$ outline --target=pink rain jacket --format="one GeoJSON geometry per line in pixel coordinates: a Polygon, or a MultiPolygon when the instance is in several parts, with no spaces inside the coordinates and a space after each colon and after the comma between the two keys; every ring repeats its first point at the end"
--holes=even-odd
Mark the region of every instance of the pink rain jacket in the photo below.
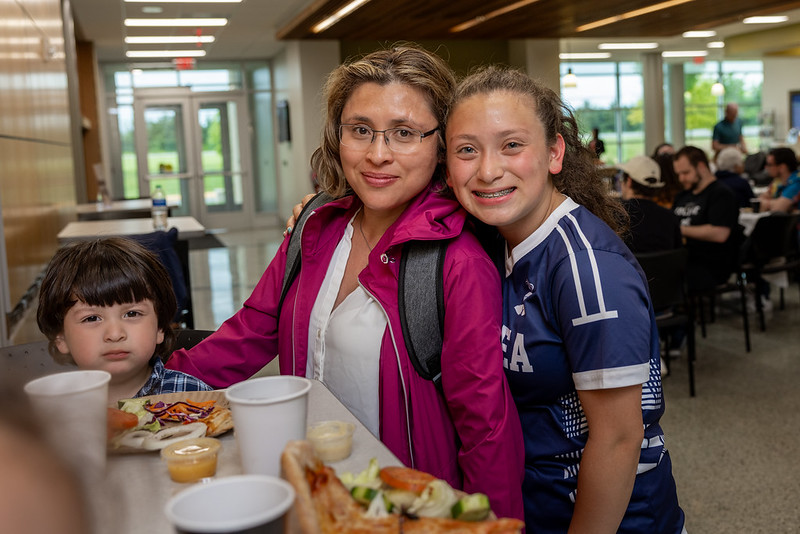
{"type": "MultiPolygon", "coordinates": [[[[488,494],[493,511],[500,517],[523,518],[521,487],[524,474],[524,451],[519,419],[504,375],[500,342],[501,320],[501,296],[499,274],[473,235],[463,231],[466,215],[457,203],[427,190],[414,199],[397,221],[386,232],[370,254],[368,266],[358,275],[361,286],[379,302],[388,318],[380,354],[380,439],[403,463],[448,481],[455,488],[488,494]],[[398,271],[403,243],[412,240],[453,239],[447,249],[444,267],[445,322],[441,361],[443,395],[431,381],[421,378],[412,366],[403,340],[398,308],[398,271]]],[[[351,195],[318,208],[306,221],[302,234],[301,269],[288,292],[279,315],[278,304],[286,262],[287,238],[243,307],[213,334],[189,351],[179,349],[170,358],[167,367],[191,374],[220,389],[248,378],[278,355],[281,374],[306,376],[310,314],[335,249],[360,202],[351,195]]]]}

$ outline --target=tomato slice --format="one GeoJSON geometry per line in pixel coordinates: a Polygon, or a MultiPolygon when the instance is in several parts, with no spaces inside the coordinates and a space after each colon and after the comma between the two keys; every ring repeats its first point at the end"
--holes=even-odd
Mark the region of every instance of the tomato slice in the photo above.
{"type": "Polygon", "coordinates": [[[134,414],[110,407],[107,408],[107,417],[108,437],[109,439],[114,436],[117,432],[138,426],[138,417],[134,414]]]}
{"type": "Polygon", "coordinates": [[[429,483],[436,479],[433,475],[407,467],[389,466],[381,469],[379,476],[384,483],[394,488],[410,491],[416,493],[421,493],[429,483]]]}

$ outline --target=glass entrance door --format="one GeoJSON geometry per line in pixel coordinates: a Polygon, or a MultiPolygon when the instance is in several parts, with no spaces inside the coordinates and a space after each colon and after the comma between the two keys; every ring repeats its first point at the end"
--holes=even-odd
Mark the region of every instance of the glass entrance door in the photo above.
{"type": "Polygon", "coordinates": [[[235,93],[213,94],[180,93],[173,90],[167,92],[135,94],[134,111],[140,191],[141,196],[148,196],[156,185],[162,185],[173,215],[192,215],[208,228],[242,228],[250,225],[253,209],[248,181],[249,161],[244,97],[235,93]]]}

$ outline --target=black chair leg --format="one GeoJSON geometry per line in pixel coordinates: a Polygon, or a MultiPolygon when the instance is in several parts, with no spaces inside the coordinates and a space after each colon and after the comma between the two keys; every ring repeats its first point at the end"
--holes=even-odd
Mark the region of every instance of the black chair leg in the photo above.
{"type": "Polygon", "coordinates": [[[749,323],[747,310],[746,287],[745,283],[741,279],[737,280],[740,291],[741,308],[745,338],[746,348],[746,352],[751,352],[751,347],[749,329],[749,323]]]}
{"type": "Polygon", "coordinates": [[[688,367],[690,396],[694,397],[696,392],[695,389],[695,379],[694,364],[696,355],[695,332],[694,322],[690,321],[687,330],[688,367]]]}

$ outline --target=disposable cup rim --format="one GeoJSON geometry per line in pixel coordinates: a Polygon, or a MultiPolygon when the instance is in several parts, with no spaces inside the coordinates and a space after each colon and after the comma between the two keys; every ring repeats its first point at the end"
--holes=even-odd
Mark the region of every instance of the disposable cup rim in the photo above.
{"type": "Polygon", "coordinates": [[[307,378],[301,377],[281,375],[277,376],[262,377],[248,380],[236,384],[226,389],[225,394],[226,398],[231,404],[250,405],[275,404],[291,400],[306,395],[310,389],[312,384],[307,378]],[[267,399],[261,398],[246,398],[238,396],[239,390],[249,389],[255,382],[264,382],[277,381],[280,380],[288,380],[302,384],[298,390],[281,396],[271,397],[267,399]]]}
{"type": "Polygon", "coordinates": [[[188,529],[200,533],[222,532],[218,529],[223,527],[237,529],[245,529],[250,528],[273,521],[287,512],[293,503],[296,495],[294,487],[286,481],[280,478],[267,475],[251,474],[244,474],[220,478],[207,483],[198,484],[173,496],[166,504],[164,510],[169,520],[176,526],[182,529],[188,529]],[[268,482],[276,484],[286,490],[287,496],[277,504],[270,509],[245,518],[234,518],[223,521],[210,521],[206,519],[198,519],[179,517],[174,513],[175,506],[185,499],[192,499],[196,493],[206,491],[209,486],[219,487],[242,481],[261,482],[268,482]]]}
{"type": "Polygon", "coordinates": [[[78,370],[74,371],[68,371],[51,374],[34,379],[26,383],[23,390],[29,395],[44,396],[50,397],[55,396],[60,396],[66,394],[77,394],[92,390],[109,383],[112,375],[108,372],[103,370],[78,370]],[[51,381],[55,377],[70,374],[75,374],[78,373],[88,375],[95,375],[98,380],[69,391],[57,391],[37,390],[42,383],[51,381]]]}

